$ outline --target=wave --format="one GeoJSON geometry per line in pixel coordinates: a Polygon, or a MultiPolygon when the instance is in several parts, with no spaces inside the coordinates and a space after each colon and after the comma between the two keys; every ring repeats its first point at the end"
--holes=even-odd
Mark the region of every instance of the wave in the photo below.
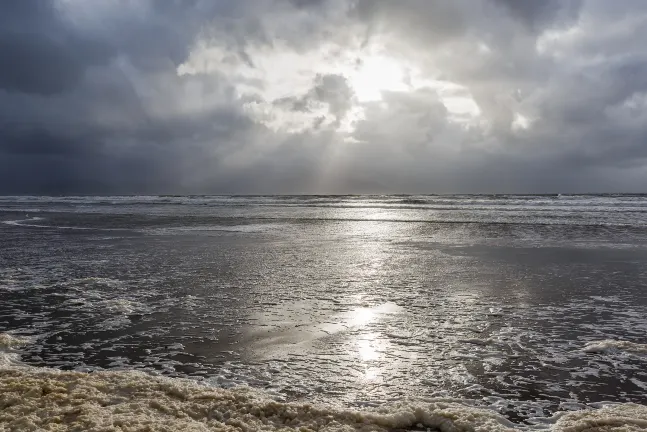
{"type": "Polygon", "coordinates": [[[17,220],[2,221],[3,224],[15,226],[29,227],[46,228],[50,227],[46,225],[35,224],[31,223],[33,222],[41,221],[45,219],[41,217],[34,217],[32,218],[17,220]]]}
{"type": "MultiPolygon", "coordinates": [[[[522,217],[522,212],[507,219],[468,217],[463,213],[457,214],[455,218],[448,218],[444,215],[434,215],[428,218],[416,217],[422,215],[408,214],[403,217],[394,213],[392,217],[380,215],[373,217],[367,216],[363,217],[353,214],[331,217],[324,214],[320,216],[296,215],[289,217],[285,214],[267,215],[252,215],[238,214],[234,216],[215,216],[221,223],[196,226],[175,226],[160,228],[148,228],[141,230],[147,234],[168,234],[184,232],[199,231],[263,232],[267,229],[275,229],[284,223],[351,222],[368,222],[411,223],[457,225],[524,226],[618,228],[633,228],[644,229],[647,225],[647,219],[621,220],[599,219],[591,216],[590,220],[576,219],[567,215],[541,215],[533,217],[522,217]],[[253,221],[257,223],[240,223],[240,221],[253,221]],[[223,225],[224,220],[232,222],[223,225]]],[[[124,232],[132,232],[134,228],[122,227],[89,227],[36,224],[30,222],[46,220],[43,217],[4,221],[0,223],[13,226],[49,229],[124,232]]],[[[62,213],[57,210],[46,210],[51,213],[62,213]]]]}
{"type": "MultiPolygon", "coordinates": [[[[14,360],[0,362],[0,430],[75,430],[94,431],[127,430],[167,431],[172,430],[203,431],[348,431],[384,432],[398,430],[434,430],[444,432],[474,431],[479,432],[509,432],[540,429],[558,432],[620,432],[644,430],[647,426],[647,406],[632,404],[611,404],[600,408],[558,413],[541,425],[529,426],[514,424],[493,410],[478,407],[457,399],[432,399],[420,401],[401,401],[375,408],[355,410],[303,403],[285,403],[274,400],[259,391],[249,388],[221,389],[194,380],[156,376],[137,371],[64,372],[56,369],[32,367],[14,360]]],[[[25,342],[19,337],[0,333],[0,352],[10,351],[25,342]]]]}
{"type": "Polygon", "coordinates": [[[30,341],[28,339],[19,337],[8,333],[0,333],[0,350],[5,350],[10,349],[24,345],[30,341]]]}
{"type": "MultiPolygon", "coordinates": [[[[141,232],[151,235],[167,235],[178,234],[197,233],[220,232],[243,233],[262,233],[270,231],[279,231],[283,226],[278,223],[266,222],[268,223],[253,223],[243,224],[221,225],[217,224],[207,225],[181,226],[174,226],[159,228],[150,228],[142,229],[141,232]]],[[[231,218],[231,220],[242,219],[240,218],[231,218]]]]}
{"type": "Polygon", "coordinates": [[[416,198],[404,198],[404,199],[393,202],[396,204],[417,204],[422,205],[429,204],[429,201],[424,199],[416,198]]]}
{"type": "Polygon", "coordinates": [[[21,227],[42,228],[62,229],[73,230],[87,230],[92,228],[83,227],[63,226],[55,226],[39,224],[35,224],[32,222],[42,221],[45,219],[41,217],[34,217],[32,218],[18,220],[2,221],[3,224],[21,227]]]}
{"type": "MultiPolygon", "coordinates": [[[[167,216],[193,218],[214,217],[239,220],[247,218],[292,221],[325,220],[448,223],[462,223],[483,224],[593,226],[644,229],[647,225],[647,197],[640,197],[600,195],[559,199],[551,196],[419,195],[392,195],[388,196],[327,197],[315,196],[249,196],[245,197],[223,196],[162,196],[94,197],[0,197],[0,211],[18,215],[35,212],[40,216],[52,213],[93,215],[96,222],[96,215],[124,215],[167,216]]],[[[44,224],[37,218],[5,221],[9,225],[56,229],[102,229],[82,226],[52,226],[58,217],[54,217],[44,224]]],[[[110,222],[110,226],[126,219],[118,219],[110,222]]],[[[75,225],[69,221],[60,225],[75,225]]]]}
{"type": "Polygon", "coordinates": [[[85,231],[89,230],[110,231],[130,231],[125,228],[102,228],[71,226],[48,225],[42,224],[37,224],[32,222],[44,221],[46,219],[42,217],[34,217],[32,218],[16,220],[2,221],[3,224],[8,225],[19,227],[37,228],[46,229],[73,230],[81,230],[85,231]]]}
{"type": "MultiPolygon", "coordinates": [[[[19,355],[15,350],[18,348],[29,343],[30,339],[20,337],[7,333],[0,333],[0,395],[2,395],[2,373],[5,368],[17,363],[19,355]]],[[[2,415],[0,410],[0,427],[2,424],[2,415]]],[[[0,397],[0,408],[2,405],[2,400],[0,397]]]]}
{"type": "MultiPolygon", "coordinates": [[[[405,402],[370,410],[346,410],[300,403],[283,403],[272,400],[249,388],[220,389],[189,380],[154,376],[135,371],[65,372],[49,369],[20,366],[11,366],[0,369],[0,391],[5,402],[0,417],[0,424],[11,430],[49,430],[55,426],[57,430],[78,430],[93,431],[120,430],[125,426],[128,430],[249,431],[384,431],[422,429],[450,432],[467,431],[510,432],[527,428],[512,423],[493,411],[475,407],[449,400],[433,400],[419,403],[405,402]]],[[[547,426],[549,431],[602,431],[611,432],[632,431],[647,428],[647,407],[633,404],[622,404],[599,409],[565,413],[554,418],[555,423],[547,426]]]]}
{"type": "Polygon", "coordinates": [[[527,205],[531,207],[550,205],[561,207],[597,205],[595,206],[615,207],[622,205],[643,207],[647,204],[646,195],[606,195],[601,195],[364,195],[360,196],[344,195],[295,195],[273,196],[210,196],[182,195],[144,196],[64,196],[58,197],[36,196],[30,197],[0,196],[0,203],[36,205],[41,204],[55,204],[74,207],[81,206],[115,206],[150,205],[157,206],[176,205],[181,206],[192,205],[203,206],[267,205],[274,206],[316,204],[331,205],[344,204],[353,206],[359,204],[389,205],[408,204],[464,206],[485,205],[527,205]]]}
{"type": "Polygon", "coordinates": [[[599,341],[594,341],[587,344],[582,350],[587,353],[607,353],[624,352],[634,354],[638,354],[647,355],[647,344],[640,344],[626,341],[616,340],[603,340],[599,341]]]}

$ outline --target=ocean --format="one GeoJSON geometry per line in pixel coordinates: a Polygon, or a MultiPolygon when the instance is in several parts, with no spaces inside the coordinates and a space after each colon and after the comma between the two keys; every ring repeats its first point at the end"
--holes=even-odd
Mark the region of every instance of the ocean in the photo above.
{"type": "Polygon", "coordinates": [[[550,430],[559,431],[647,431],[647,195],[390,195],[386,196],[152,196],[0,197],[0,431],[45,430],[171,430],[472,431],[550,430]]]}

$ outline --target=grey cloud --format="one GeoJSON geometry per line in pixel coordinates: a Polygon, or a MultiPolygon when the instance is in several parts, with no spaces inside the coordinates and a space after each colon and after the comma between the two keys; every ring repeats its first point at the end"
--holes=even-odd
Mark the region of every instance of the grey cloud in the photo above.
{"type": "Polygon", "coordinates": [[[35,38],[27,39],[24,35],[16,34],[14,35],[4,35],[0,41],[0,60],[4,66],[0,69],[0,88],[10,91],[33,93],[52,94],[61,92],[70,88],[80,80],[83,70],[82,66],[68,49],[64,45],[45,38],[35,38]]]}
{"type": "Polygon", "coordinates": [[[526,0],[492,0],[510,11],[511,14],[529,26],[534,29],[540,28],[548,24],[561,24],[572,21],[577,18],[581,4],[581,0],[546,0],[542,1],[526,0]]]}
{"type": "MultiPolygon", "coordinates": [[[[360,121],[354,136],[358,141],[366,143],[375,148],[377,142],[394,143],[398,142],[398,146],[386,145],[392,152],[391,146],[398,152],[409,152],[413,149],[414,153],[421,147],[426,147],[432,144],[437,136],[447,127],[447,109],[440,101],[436,93],[428,90],[422,90],[415,92],[403,94],[395,92],[385,92],[384,97],[386,105],[379,103],[372,103],[367,107],[366,118],[360,121]]],[[[456,143],[446,143],[446,145],[456,145],[456,143]]]]}
{"type": "Polygon", "coordinates": [[[311,91],[312,97],[320,101],[328,104],[330,113],[335,116],[337,122],[341,121],[345,116],[351,107],[351,101],[354,95],[352,88],[349,85],[346,78],[340,75],[327,74],[317,76],[315,85],[311,91]]]}
{"type": "MultiPolygon", "coordinates": [[[[320,74],[315,77],[312,88],[305,95],[279,98],[271,102],[276,106],[282,107],[287,110],[299,112],[311,112],[321,104],[327,104],[329,114],[335,117],[335,124],[338,125],[344,118],[352,106],[353,99],[355,95],[347,80],[344,76],[336,74],[320,74]]],[[[324,117],[320,117],[315,120],[317,127],[326,119],[324,117]]]]}
{"type": "Polygon", "coordinates": [[[0,14],[0,25],[3,30],[16,31],[23,31],[36,28],[40,31],[50,31],[58,28],[55,18],[56,14],[56,9],[51,1],[43,0],[26,0],[17,2],[6,2],[2,4],[2,14],[0,14]]]}
{"type": "Polygon", "coordinates": [[[280,98],[273,101],[273,104],[276,106],[281,107],[290,111],[301,112],[311,112],[311,109],[309,105],[310,101],[306,95],[299,97],[292,96],[280,98]]]}
{"type": "MultiPolygon", "coordinates": [[[[410,0],[399,2],[383,0],[144,1],[94,14],[95,4],[85,3],[84,15],[75,22],[55,1],[26,0],[0,4],[0,58],[5,66],[0,71],[0,193],[167,193],[530,192],[635,190],[636,184],[647,184],[647,52],[639,36],[647,34],[647,6],[639,0],[614,4],[602,0],[558,1],[465,0],[447,1],[410,0]],[[286,49],[302,55],[318,51],[323,45],[336,47],[325,61],[335,61],[347,47],[361,57],[376,45],[387,55],[413,63],[425,78],[446,80],[462,85],[452,96],[472,96],[482,112],[476,121],[457,123],[437,88],[419,88],[413,91],[384,91],[381,101],[359,103],[348,76],[313,63],[310,88],[282,89],[274,101],[263,99],[271,84],[261,75],[244,77],[236,72],[263,68],[263,55],[286,49]],[[208,72],[178,76],[176,69],[199,43],[214,44],[225,51],[227,64],[213,64],[208,72]],[[311,114],[300,132],[272,129],[248,111],[253,103],[280,112],[311,114]],[[351,131],[337,130],[355,106],[364,113],[353,120],[351,131]],[[528,129],[513,127],[515,117],[523,113],[532,123],[528,129]],[[254,91],[240,92],[241,85],[254,91]]],[[[293,66],[276,64],[278,72],[293,66]]]]}
{"type": "Polygon", "coordinates": [[[287,0],[294,5],[299,8],[318,7],[322,6],[327,0],[287,0]]]}
{"type": "MultiPolygon", "coordinates": [[[[175,62],[183,61],[197,31],[197,2],[177,4],[188,9],[177,10],[154,2],[154,6],[142,20],[148,26],[142,26],[126,12],[99,27],[83,28],[70,21],[50,1],[3,2],[0,23],[0,54],[5,65],[0,72],[0,102],[0,156],[6,169],[0,170],[3,191],[37,192],[90,191],[95,187],[104,192],[143,188],[150,191],[180,185],[185,174],[177,171],[176,166],[210,156],[215,151],[208,146],[214,140],[221,148],[226,147],[226,139],[245,126],[245,119],[237,113],[239,107],[215,108],[192,115],[171,114],[171,118],[160,118],[155,114],[159,102],[170,103],[161,92],[170,94],[188,85],[175,75],[175,62]],[[181,11],[187,16],[177,32],[169,30],[181,11]],[[125,70],[114,63],[120,55],[133,71],[125,70]],[[170,39],[178,42],[175,49],[170,39]],[[190,20],[196,27],[186,25],[190,20]]],[[[201,85],[197,79],[189,85],[201,85]]]]}
{"type": "Polygon", "coordinates": [[[4,2],[0,7],[0,59],[3,65],[0,71],[0,89],[18,92],[49,94],[59,93],[68,90],[78,83],[87,67],[104,61],[112,54],[109,47],[91,38],[85,38],[64,25],[56,9],[51,2],[35,0],[27,0],[19,2],[4,2]]]}
{"type": "Polygon", "coordinates": [[[357,0],[350,10],[351,16],[368,23],[370,33],[389,32],[395,30],[400,32],[402,37],[425,43],[429,46],[434,46],[460,36],[468,30],[468,22],[461,10],[461,0],[452,2],[442,1],[409,0],[402,2],[394,2],[387,0],[357,0]]]}
{"type": "Polygon", "coordinates": [[[93,149],[90,143],[93,138],[91,136],[84,139],[76,134],[67,134],[55,133],[42,129],[31,128],[23,131],[17,130],[10,130],[5,132],[3,138],[6,142],[4,149],[5,154],[22,155],[40,155],[49,156],[54,155],[63,156],[68,155],[77,156],[81,156],[93,151],[93,149]],[[85,140],[85,144],[81,143],[85,140]]]}

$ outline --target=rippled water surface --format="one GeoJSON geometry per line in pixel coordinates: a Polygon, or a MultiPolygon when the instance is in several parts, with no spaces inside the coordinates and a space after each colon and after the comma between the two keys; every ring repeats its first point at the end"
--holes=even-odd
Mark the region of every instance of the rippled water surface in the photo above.
{"type": "Polygon", "coordinates": [[[200,197],[0,197],[0,330],[30,340],[20,351],[23,363],[71,370],[138,369],[170,376],[192,377],[222,388],[248,384],[283,400],[320,402],[347,407],[374,406],[405,398],[458,397],[495,409],[515,422],[537,422],[559,410],[574,410],[606,401],[647,403],[647,196],[498,196],[200,197]]]}

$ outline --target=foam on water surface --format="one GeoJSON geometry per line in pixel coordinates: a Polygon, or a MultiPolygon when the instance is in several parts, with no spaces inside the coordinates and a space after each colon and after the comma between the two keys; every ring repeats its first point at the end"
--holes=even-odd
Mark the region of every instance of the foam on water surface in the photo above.
{"type": "MultiPolygon", "coordinates": [[[[249,408],[264,400],[283,412],[312,403],[318,420],[294,415],[289,426],[303,426],[315,430],[422,430],[435,424],[424,419],[444,408],[443,430],[634,430],[642,427],[642,405],[621,405],[592,410],[601,401],[646,404],[647,365],[641,344],[647,342],[647,301],[643,288],[647,283],[647,198],[643,197],[432,197],[402,197],[0,197],[0,204],[11,209],[0,216],[0,261],[0,331],[12,332],[0,353],[6,366],[0,372],[0,379],[18,377],[45,388],[41,380],[73,391],[74,386],[88,390],[88,400],[75,396],[79,406],[105,420],[106,430],[118,427],[109,418],[140,425],[147,421],[157,430],[278,429],[286,420],[263,424],[262,408],[230,409],[236,424],[209,417],[208,406],[222,412],[221,398],[241,398],[249,408]],[[219,393],[206,408],[191,395],[206,391],[219,393]],[[265,392],[214,390],[247,385],[265,392]],[[33,369],[14,365],[18,355],[29,365],[56,369],[33,369]],[[118,401],[124,392],[134,397],[133,406],[118,401]],[[13,341],[25,334],[35,341],[25,345],[13,341]],[[166,378],[128,372],[134,369],[166,378]],[[344,417],[370,419],[361,424],[344,417]],[[168,409],[155,408],[156,400],[162,401],[168,409]],[[24,214],[45,216],[39,221],[24,214]]],[[[56,407],[61,422],[77,421],[72,406],[56,407]]],[[[19,399],[14,409],[39,410],[39,400],[19,399]]],[[[76,430],[100,428],[86,423],[76,430]]]]}
{"type": "Polygon", "coordinates": [[[588,353],[608,353],[623,352],[642,355],[647,355],[647,344],[642,344],[619,340],[604,340],[600,341],[595,341],[589,343],[581,350],[588,353]]]}
{"type": "Polygon", "coordinates": [[[20,337],[7,333],[0,333],[0,372],[6,367],[17,364],[19,360],[19,355],[15,350],[20,347],[30,342],[28,338],[20,337]]]}
{"type": "Polygon", "coordinates": [[[1,223],[8,225],[16,226],[39,227],[45,227],[45,226],[32,223],[35,222],[41,221],[44,219],[41,217],[33,217],[31,218],[16,220],[12,220],[4,221],[1,223]]]}
{"type": "Polygon", "coordinates": [[[0,366],[0,431],[42,430],[57,431],[178,431],[373,431],[418,430],[494,432],[537,429],[570,432],[627,432],[647,429],[647,407],[633,404],[620,404],[596,410],[574,411],[554,417],[541,426],[525,426],[515,425],[493,411],[450,400],[404,401],[372,409],[358,410],[340,409],[318,405],[277,402],[255,390],[244,388],[229,390],[214,388],[189,380],[160,377],[129,371],[82,373],[4,364],[0,366]]]}
{"type": "MultiPolygon", "coordinates": [[[[0,197],[0,210],[18,213],[69,212],[93,214],[100,213],[125,214],[140,213],[165,215],[172,214],[211,214],[216,210],[228,216],[247,217],[253,215],[270,219],[289,218],[297,209],[302,217],[323,220],[339,219],[346,220],[375,220],[408,222],[419,221],[480,223],[482,222],[524,224],[607,226],[647,226],[644,216],[647,200],[645,196],[516,196],[508,195],[486,196],[453,196],[342,196],[338,197],[306,196],[284,196],[280,197],[262,196],[233,197],[225,196],[102,196],[67,197],[0,197]],[[329,214],[331,209],[340,210],[333,215],[329,214]]],[[[30,223],[22,219],[21,224],[30,223]]]]}
{"type": "Polygon", "coordinates": [[[2,224],[10,225],[18,227],[39,228],[51,228],[69,230],[86,230],[90,228],[85,227],[63,226],[57,226],[47,225],[42,223],[45,219],[41,217],[33,217],[27,219],[15,220],[3,221],[2,224]]]}
{"type": "Polygon", "coordinates": [[[28,339],[19,337],[8,333],[0,333],[0,350],[3,350],[15,348],[25,344],[29,342],[28,339]]]}

